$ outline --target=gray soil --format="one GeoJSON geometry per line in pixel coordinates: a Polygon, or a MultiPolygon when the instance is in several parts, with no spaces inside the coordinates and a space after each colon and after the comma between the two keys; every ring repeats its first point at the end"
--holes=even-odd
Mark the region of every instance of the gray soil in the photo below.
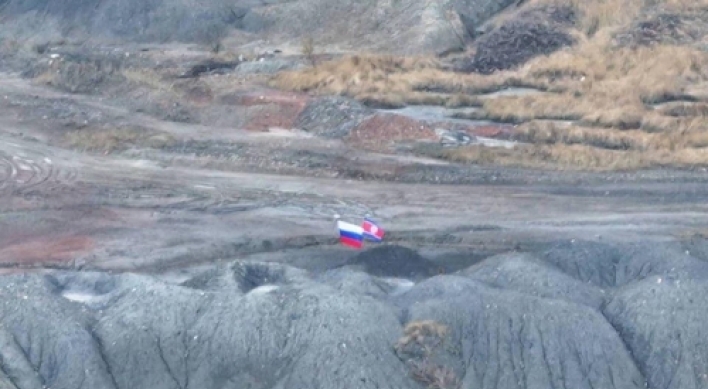
{"type": "Polygon", "coordinates": [[[705,172],[659,170],[621,173],[559,173],[457,165],[407,156],[381,155],[351,149],[339,140],[296,131],[255,132],[167,121],[100,100],[31,85],[27,80],[5,73],[0,80],[0,189],[0,258],[7,275],[0,278],[0,387],[13,389],[58,388],[422,388],[438,379],[443,388],[697,388],[706,386],[705,305],[699,297],[706,289],[708,247],[702,238],[676,239],[708,227],[704,200],[708,194],[705,172]],[[62,116],[134,126],[171,135],[176,141],[159,148],[138,146],[105,155],[66,148],[61,144],[62,116]],[[364,252],[339,247],[332,218],[335,213],[355,223],[368,212],[387,230],[385,244],[367,244],[364,252]],[[417,337],[403,331],[407,323],[424,323],[417,337]],[[441,340],[431,327],[430,320],[448,328],[441,340]]]}
{"type": "MultiPolygon", "coordinates": [[[[652,170],[606,173],[554,172],[454,164],[404,153],[379,154],[355,148],[344,139],[350,130],[375,111],[343,98],[312,98],[293,119],[295,129],[244,130],[255,108],[246,104],[191,103],[131,88],[107,62],[87,60],[57,76],[54,89],[33,83],[26,77],[43,73],[17,57],[3,59],[4,72],[0,73],[0,274],[0,389],[134,389],[495,388],[708,388],[708,335],[704,333],[708,276],[707,210],[708,180],[705,170],[652,170]],[[385,240],[355,251],[338,245],[334,214],[356,224],[368,213],[386,229],[385,240]],[[89,136],[105,131],[138,130],[139,139],[109,153],[69,146],[67,135],[89,136]],[[70,79],[91,74],[86,85],[70,79]]],[[[417,120],[435,121],[448,113],[427,109],[395,111],[417,120]]],[[[160,66],[187,69],[195,63],[184,53],[181,59],[164,58],[160,66]]],[[[133,66],[141,66],[141,56],[108,50],[133,66]]],[[[271,70],[251,64],[233,73],[271,70]]],[[[53,15],[45,1],[26,3],[53,15]]],[[[0,2],[18,13],[20,2],[0,2]]],[[[269,14],[273,19],[300,1],[269,14]]],[[[164,12],[161,1],[144,3],[164,12]]]]}

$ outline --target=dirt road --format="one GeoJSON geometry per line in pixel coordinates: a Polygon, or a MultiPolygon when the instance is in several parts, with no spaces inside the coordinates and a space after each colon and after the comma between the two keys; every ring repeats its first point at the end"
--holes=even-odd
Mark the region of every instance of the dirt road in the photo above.
{"type": "Polygon", "coordinates": [[[83,267],[122,270],[157,270],[169,267],[186,267],[251,255],[267,260],[280,260],[314,268],[334,266],[354,253],[338,246],[332,216],[336,213],[355,223],[367,212],[375,216],[388,232],[388,241],[408,245],[439,256],[442,267],[454,268],[462,265],[450,258],[464,257],[469,262],[489,253],[552,239],[672,239],[679,234],[708,227],[706,173],[661,171],[614,174],[572,174],[454,166],[431,160],[363,153],[331,140],[320,140],[293,130],[259,133],[168,122],[133,113],[91,97],[67,95],[34,85],[5,73],[0,79],[0,263],[5,269],[21,266],[83,267]],[[170,135],[176,140],[170,147],[136,148],[109,154],[81,152],[63,146],[60,139],[66,131],[52,115],[61,116],[62,112],[76,112],[111,123],[120,121],[170,135]],[[361,180],[352,171],[382,176],[384,181],[361,180]]]}

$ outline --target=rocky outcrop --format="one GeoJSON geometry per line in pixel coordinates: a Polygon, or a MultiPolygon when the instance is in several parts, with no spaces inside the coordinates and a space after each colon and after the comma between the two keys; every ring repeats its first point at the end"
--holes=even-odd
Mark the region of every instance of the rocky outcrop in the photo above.
{"type": "Polygon", "coordinates": [[[461,70],[486,74],[492,73],[499,70],[506,70],[514,68],[537,56],[547,55],[564,47],[574,44],[576,40],[567,32],[576,19],[575,11],[571,7],[555,6],[544,6],[542,7],[532,7],[516,14],[496,28],[483,36],[475,42],[476,49],[473,57],[462,66],[461,70]]]}
{"type": "Polygon", "coordinates": [[[312,35],[319,44],[342,43],[355,47],[370,47],[400,54],[441,53],[451,49],[463,47],[472,35],[477,26],[515,1],[511,0],[492,1],[486,0],[403,1],[388,0],[374,3],[343,0],[295,0],[276,6],[256,10],[266,22],[269,30],[292,37],[312,35]]]}
{"type": "Polygon", "coordinates": [[[462,47],[478,25],[510,4],[514,0],[452,0],[438,1],[388,0],[375,3],[345,0],[277,0],[264,2],[215,0],[196,2],[189,0],[168,1],[164,0],[115,0],[96,2],[85,0],[6,0],[0,14],[11,19],[13,23],[5,25],[3,29],[21,34],[36,33],[29,25],[42,25],[47,39],[57,38],[49,35],[88,36],[145,42],[180,41],[214,44],[235,30],[276,41],[297,43],[305,37],[314,36],[316,45],[335,44],[359,48],[373,48],[403,54],[440,52],[462,47]]]}
{"type": "MultiPolygon", "coordinates": [[[[227,34],[230,28],[239,22],[240,10],[233,6],[232,2],[224,0],[210,0],[204,3],[187,0],[168,1],[164,0],[132,1],[104,1],[98,2],[87,0],[5,0],[0,14],[9,19],[6,32],[16,31],[21,34],[28,33],[25,29],[28,25],[36,23],[45,25],[41,34],[48,35],[52,33],[67,36],[87,36],[147,42],[155,42],[176,40],[181,41],[207,43],[215,42],[227,34]]],[[[57,37],[45,36],[49,39],[57,37]]]]}

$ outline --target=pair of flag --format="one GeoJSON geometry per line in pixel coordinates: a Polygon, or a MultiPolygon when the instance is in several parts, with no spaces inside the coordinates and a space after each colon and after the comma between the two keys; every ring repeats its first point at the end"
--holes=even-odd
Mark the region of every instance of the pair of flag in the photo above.
{"type": "Polygon", "coordinates": [[[340,242],[345,245],[355,248],[362,248],[364,239],[367,239],[376,242],[381,242],[384,235],[384,230],[379,226],[374,221],[367,217],[364,220],[361,226],[338,220],[337,225],[339,230],[340,242]]]}

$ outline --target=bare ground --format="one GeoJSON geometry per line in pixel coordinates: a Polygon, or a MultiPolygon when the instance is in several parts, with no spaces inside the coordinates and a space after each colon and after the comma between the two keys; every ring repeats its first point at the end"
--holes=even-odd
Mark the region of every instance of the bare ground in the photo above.
{"type": "Polygon", "coordinates": [[[338,246],[332,216],[335,212],[353,223],[369,212],[388,230],[387,241],[415,248],[440,262],[441,271],[454,271],[495,253],[557,239],[634,240],[640,238],[662,240],[684,239],[708,228],[704,200],[708,191],[705,170],[645,170],[634,172],[593,173],[537,171],[453,163],[403,154],[368,152],[345,140],[321,138],[302,131],[272,127],[267,131],[242,130],[226,126],[180,123],[133,111],[109,99],[60,92],[5,72],[0,77],[0,264],[7,271],[21,267],[49,267],[163,272],[169,269],[185,271],[207,263],[246,257],[286,262],[311,270],[335,267],[357,253],[338,246]],[[51,116],[61,111],[96,119],[89,129],[108,138],[87,140],[104,144],[107,139],[122,147],[117,150],[91,150],[68,143],[66,134],[82,131],[51,116]]]}

